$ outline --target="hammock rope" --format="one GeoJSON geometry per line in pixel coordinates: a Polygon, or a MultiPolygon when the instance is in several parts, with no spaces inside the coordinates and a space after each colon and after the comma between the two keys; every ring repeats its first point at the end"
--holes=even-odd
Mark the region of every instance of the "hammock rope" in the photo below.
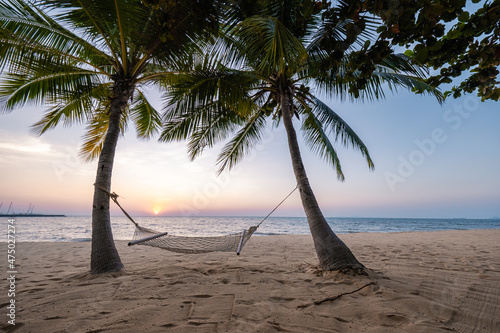
{"type": "Polygon", "coordinates": [[[114,192],[110,192],[105,188],[95,183],[94,186],[107,193],[110,197],[127,217],[136,226],[133,238],[128,245],[143,245],[161,248],[173,252],[194,254],[212,252],[235,252],[238,256],[242,249],[256,230],[269,216],[295,192],[299,185],[298,185],[266,216],[256,225],[237,233],[219,236],[188,237],[171,235],[167,232],[161,232],[140,226],[124,209],[117,200],[119,195],[114,192]]]}

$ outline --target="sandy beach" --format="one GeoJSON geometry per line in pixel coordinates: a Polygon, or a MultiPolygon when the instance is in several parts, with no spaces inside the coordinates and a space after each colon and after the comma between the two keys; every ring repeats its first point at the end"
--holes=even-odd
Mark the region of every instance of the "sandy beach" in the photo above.
{"type": "MultiPolygon", "coordinates": [[[[7,324],[7,285],[4,278],[1,330],[7,332],[308,332],[500,332],[500,230],[471,230],[425,232],[344,234],[340,236],[369,270],[369,276],[352,276],[318,270],[311,236],[253,236],[239,257],[231,253],[214,253],[197,255],[177,254],[154,248],[139,246],[128,247],[125,241],[116,242],[127,272],[97,276],[89,275],[90,242],[18,243],[16,249],[17,278],[16,293],[16,326],[7,324]]],[[[7,263],[1,263],[5,275],[7,263]]]]}

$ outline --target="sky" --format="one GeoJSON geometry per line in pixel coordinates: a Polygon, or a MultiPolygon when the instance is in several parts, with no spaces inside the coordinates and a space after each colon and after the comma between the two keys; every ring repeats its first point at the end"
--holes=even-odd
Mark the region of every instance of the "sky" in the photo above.
{"type": "MultiPolygon", "coordinates": [[[[388,94],[384,100],[368,102],[324,100],[350,125],[366,144],[375,163],[375,170],[371,172],[359,152],[336,145],[346,179],[340,183],[333,168],[310,151],[299,136],[305,167],[312,187],[325,217],[489,218],[500,216],[500,113],[495,102],[482,102],[474,95],[449,100],[442,106],[432,96],[421,96],[402,90],[395,94],[388,94]]],[[[296,185],[288,150],[284,128],[268,127],[261,143],[234,169],[217,176],[216,159],[222,145],[209,149],[198,159],[190,161],[187,156],[186,142],[162,143],[138,140],[132,127],[118,142],[111,189],[120,195],[119,202],[131,215],[140,216],[266,216],[296,185]]],[[[0,204],[0,213],[5,213],[12,201],[14,212],[25,213],[33,203],[35,213],[77,215],[90,215],[97,162],[86,163],[77,156],[85,126],[59,127],[39,137],[30,134],[30,126],[42,117],[43,107],[27,107],[8,114],[0,114],[0,204]]],[[[304,216],[297,190],[280,207],[272,216],[304,216]]],[[[113,205],[111,214],[119,216],[121,212],[113,205]]]]}

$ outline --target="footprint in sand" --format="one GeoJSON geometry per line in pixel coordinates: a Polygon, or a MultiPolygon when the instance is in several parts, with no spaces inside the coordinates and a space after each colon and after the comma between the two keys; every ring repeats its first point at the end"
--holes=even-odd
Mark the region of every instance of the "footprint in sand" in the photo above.
{"type": "Polygon", "coordinates": [[[408,317],[402,314],[396,313],[392,313],[390,314],[381,314],[378,316],[381,324],[383,326],[388,326],[395,327],[408,324],[412,321],[408,318],[408,317]]]}

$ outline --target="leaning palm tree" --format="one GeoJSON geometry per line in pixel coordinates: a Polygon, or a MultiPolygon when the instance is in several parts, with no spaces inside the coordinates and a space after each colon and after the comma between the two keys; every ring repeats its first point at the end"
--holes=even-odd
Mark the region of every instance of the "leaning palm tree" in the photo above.
{"type": "Polygon", "coordinates": [[[149,86],[157,85],[161,78],[169,74],[168,70],[175,69],[192,50],[199,32],[212,24],[216,14],[209,2],[189,1],[178,2],[127,0],[64,0],[58,1],[0,0],[0,65],[1,73],[0,100],[2,111],[9,112],[28,103],[42,104],[48,107],[42,119],[31,127],[33,132],[40,135],[59,125],[87,124],[80,155],[89,161],[98,158],[92,213],[92,232],[91,273],[98,273],[121,270],[123,266],[114,244],[111,228],[109,208],[109,195],[114,158],[118,139],[125,131],[129,122],[133,122],[139,138],[148,138],[156,134],[161,127],[161,116],[146,98],[145,89],[149,86]]]}
{"type": "MultiPolygon", "coordinates": [[[[235,135],[224,146],[218,158],[219,172],[232,167],[259,141],[270,118],[277,127],[282,122],[286,130],[292,165],[320,265],[325,270],[352,270],[363,273],[364,267],[343,242],[332,230],[323,215],[311,187],[303,164],[293,121],[295,117],[300,122],[305,141],[311,149],[333,166],[339,179],[343,180],[344,176],[334,143],[339,143],[359,150],[370,168],[375,167],[366,146],[350,126],[324,102],[317,98],[320,94],[339,97],[370,98],[383,98],[383,87],[393,89],[399,86],[433,94],[440,98],[440,94],[423,82],[424,71],[402,55],[388,55],[375,66],[368,78],[359,71],[348,71],[357,55],[354,48],[347,50],[337,62],[324,68],[330,54],[323,48],[325,44],[324,36],[341,39],[346,36],[346,21],[323,23],[316,15],[311,15],[305,29],[298,29],[295,23],[298,19],[294,10],[278,0],[268,7],[268,15],[250,16],[230,30],[230,35],[220,40],[205,56],[201,56],[190,72],[170,78],[170,106],[165,118],[166,124],[159,139],[166,142],[188,138],[188,148],[191,159],[197,157],[204,149],[222,141],[230,135],[235,135]]],[[[304,16],[300,16],[300,24],[304,27],[304,16]]],[[[369,34],[360,34],[359,38],[369,38],[369,34]]],[[[359,40],[359,45],[366,45],[366,40],[359,40]]],[[[288,3],[299,4],[300,0],[288,3]]]]}

